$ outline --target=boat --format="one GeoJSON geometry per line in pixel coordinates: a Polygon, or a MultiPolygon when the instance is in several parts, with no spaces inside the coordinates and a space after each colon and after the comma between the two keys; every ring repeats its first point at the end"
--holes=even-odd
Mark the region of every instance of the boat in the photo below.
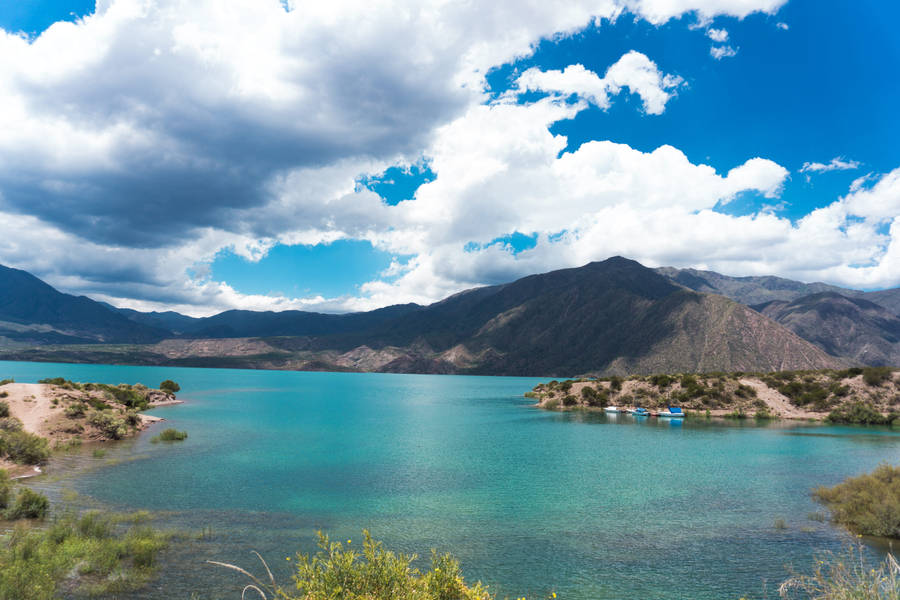
{"type": "Polygon", "coordinates": [[[615,406],[608,406],[603,409],[607,413],[614,413],[614,414],[626,412],[624,410],[619,408],[615,406]]]}
{"type": "Polygon", "coordinates": [[[649,417],[651,413],[644,408],[639,407],[630,411],[630,415],[631,414],[636,417],[649,417]]]}
{"type": "Polygon", "coordinates": [[[669,407],[667,411],[662,411],[658,413],[658,416],[664,418],[684,418],[685,414],[680,407],[669,407]]]}

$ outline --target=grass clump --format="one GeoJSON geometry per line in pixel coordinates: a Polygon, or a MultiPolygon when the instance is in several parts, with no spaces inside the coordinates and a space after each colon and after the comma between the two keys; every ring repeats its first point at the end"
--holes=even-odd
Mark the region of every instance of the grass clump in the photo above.
{"type": "Polygon", "coordinates": [[[136,589],[143,585],[153,574],[157,555],[167,544],[169,536],[139,523],[140,519],[89,512],[79,517],[71,514],[61,516],[44,529],[16,527],[5,543],[0,546],[0,600],[50,600],[58,597],[63,590],[89,594],[118,593],[136,589]],[[123,523],[130,523],[129,527],[122,529],[123,523]]]}
{"type": "Polygon", "coordinates": [[[188,434],[184,431],[179,431],[172,428],[169,428],[164,430],[159,434],[150,440],[155,443],[161,441],[165,442],[182,441],[188,438],[188,434]]]}
{"type": "Polygon", "coordinates": [[[813,494],[814,498],[825,505],[830,510],[833,521],[846,527],[856,534],[886,537],[900,539],[900,468],[883,463],[872,473],[850,478],[832,488],[818,487],[813,494]]]}
{"type": "Polygon", "coordinates": [[[265,581],[234,565],[212,561],[207,562],[237,571],[249,577],[254,583],[248,586],[266,599],[266,592],[283,600],[330,600],[334,599],[387,600],[492,600],[491,596],[482,584],[466,585],[458,561],[448,554],[439,554],[432,551],[430,571],[423,573],[411,565],[417,556],[394,553],[385,549],[381,543],[373,540],[368,531],[364,531],[364,538],[361,552],[351,549],[349,539],[346,550],[341,542],[332,542],[327,536],[319,531],[318,552],[313,556],[297,554],[292,589],[277,583],[267,565],[263,562],[268,577],[265,581]]]}
{"type": "Polygon", "coordinates": [[[816,561],[812,575],[795,575],[780,585],[778,589],[779,597],[785,599],[844,600],[900,600],[900,566],[890,553],[880,564],[870,565],[866,560],[861,547],[838,555],[830,553],[820,555],[816,561]]]}
{"type": "Polygon", "coordinates": [[[10,416],[10,411],[8,403],[0,400],[0,418],[5,418],[10,416]]]}

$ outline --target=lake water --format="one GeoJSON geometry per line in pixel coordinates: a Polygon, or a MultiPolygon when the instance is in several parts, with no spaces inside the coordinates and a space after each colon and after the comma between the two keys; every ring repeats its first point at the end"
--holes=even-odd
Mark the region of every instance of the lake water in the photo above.
{"type": "Polygon", "coordinates": [[[183,443],[150,444],[150,434],[111,447],[104,458],[95,458],[87,447],[53,460],[48,475],[32,483],[57,499],[67,490],[77,491],[77,504],[155,511],[158,525],[207,531],[205,538],[177,547],[163,557],[163,576],[135,598],[240,598],[241,577],[203,563],[208,559],[232,561],[260,571],[250,550],[262,552],[285,582],[290,581],[286,556],[313,549],[316,528],[357,544],[365,527],[392,549],[428,556],[430,548],[452,552],[461,562],[467,578],[484,580],[499,597],[545,598],[552,592],[565,599],[771,597],[790,566],[807,570],[817,550],[840,550],[851,539],[842,531],[807,517],[820,508],[809,498],[811,488],[870,470],[883,461],[900,463],[900,435],[885,429],[687,422],[682,424],[593,414],[544,412],[521,396],[541,380],[525,378],[282,372],[0,362],[0,376],[27,382],[54,375],[85,382],[157,384],[168,377],[181,383],[183,404],[151,411],[190,435],[183,443]],[[775,528],[775,519],[784,519],[787,529],[775,528]]]}

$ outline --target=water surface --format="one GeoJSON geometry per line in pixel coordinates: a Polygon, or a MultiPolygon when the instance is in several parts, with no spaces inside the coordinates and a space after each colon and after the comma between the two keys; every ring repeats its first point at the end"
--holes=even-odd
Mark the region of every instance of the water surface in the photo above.
{"type": "Polygon", "coordinates": [[[426,556],[432,547],[458,556],[468,578],[486,581],[499,596],[541,598],[555,591],[559,598],[696,598],[771,597],[790,566],[807,569],[816,551],[839,550],[850,539],[839,530],[807,518],[820,508],[809,497],[811,488],[874,468],[880,461],[900,462],[900,436],[888,429],[692,422],[681,423],[579,413],[551,413],[532,408],[522,394],[541,380],[521,378],[283,372],[0,362],[0,376],[27,382],[54,375],[80,381],[143,383],[154,386],[167,377],[179,381],[186,404],[151,411],[190,435],[185,443],[151,444],[148,435],[111,447],[104,459],[93,458],[88,447],[51,465],[51,475],[33,484],[56,496],[68,488],[107,508],[156,510],[159,524],[209,531],[213,535],[170,552],[164,559],[165,576],[135,598],[239,598],[239,578],[202,564],[208,558],[253,566],[252,548],[260,551],[287,581],[287,555],[312,550],[316,528],[357,544],[363,527],[391,548],[426,556]],[[67,465],[83,465],[74,476],[59,475],[67,465]],[[776,518],[785,520],[787,529],[775,528],[776,518]]]}

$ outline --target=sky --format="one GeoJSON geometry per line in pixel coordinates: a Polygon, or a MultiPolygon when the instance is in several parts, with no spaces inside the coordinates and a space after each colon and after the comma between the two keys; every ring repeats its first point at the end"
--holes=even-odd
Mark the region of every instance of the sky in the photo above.
{"type": "Polygon", "coordinates": [[[897,3],[782,0],[605,0],[454,2],[423,0],[305,2],[298,0],[0,0],[0,264],[27,270],[63,291],[141,310],[175,310],[197,316],[233,309],[346,312],[408,302],[431,303],[461,290],[621,255],[655,266],[694,267],[736,276],[773,275],[869,290],[900,287],[900,39],[891,28],[900,16],[897,3]]]}

